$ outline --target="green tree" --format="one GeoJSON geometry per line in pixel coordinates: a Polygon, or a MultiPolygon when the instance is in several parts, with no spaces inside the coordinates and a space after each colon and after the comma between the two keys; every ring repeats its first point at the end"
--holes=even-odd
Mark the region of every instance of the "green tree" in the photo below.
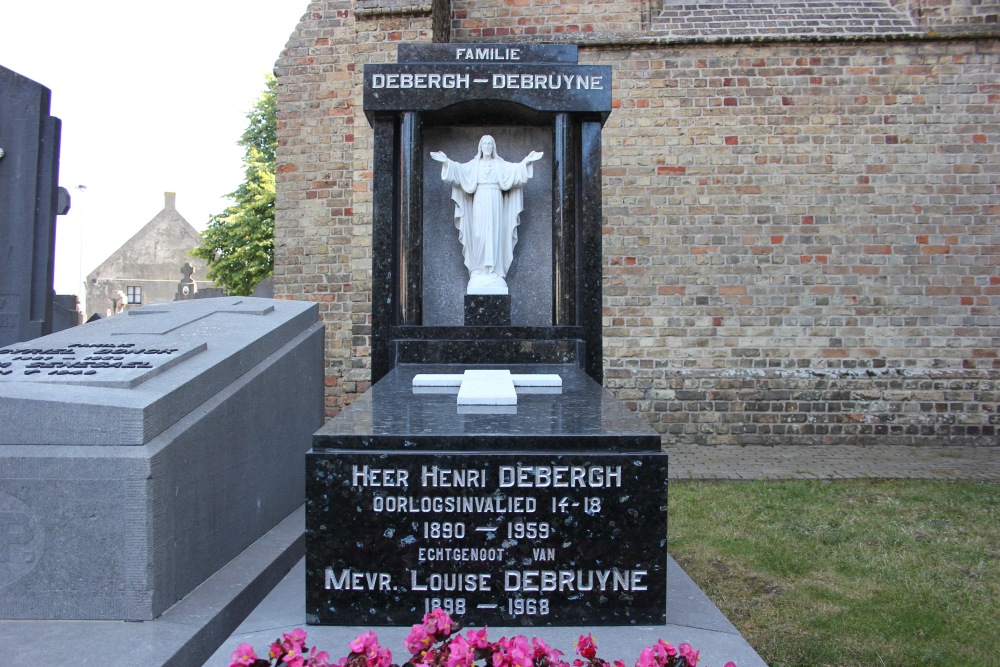
{"type": "Polygon", "coordinates": [[[206,261],[209,266],[207,277],[233,295],[250,295],[258,283],[273,273],[274,225],[277,80],[268,74],[265,90],[247,115],[249,123],[237,144],[244,148],[244,180],[235,191],[226,196],[236,202],[219,214],[212,216],[202,236],[202,245],[192,250],[192,255],[206,261]]]}

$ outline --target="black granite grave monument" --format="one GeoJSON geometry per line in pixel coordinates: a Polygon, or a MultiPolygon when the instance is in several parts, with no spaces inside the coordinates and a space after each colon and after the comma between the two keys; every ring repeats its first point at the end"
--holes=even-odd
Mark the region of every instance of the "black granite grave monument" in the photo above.
{"type": "MultiPolygon", "coordinates": [[[[58,187],[58,173],[61,127],[60,119],[50,116],[50,90],[0,65],[0,212],[0,346],[33,339],[66,327],[62,325],[53,326],[53,280],[56,216],[69,210],[69,196],[66,190],[58,187]]],[[[76,325],[70,317],[66,325],[76,325]]]]}
{"type": "Polygon", "coordinates": [[[610,68],[577,64],[576,46],[423,44],[399,46],[397,64],[365,66],[364,108],[375,132],[374,176],[372,388],[316,433],[307,461],[307,618],[314,625],[409,625],[436,606],[473,625],[610,625],[663,624],[665,617],[667,462],[656,433],[601,387],[601,128],[611,109],[610,68]],[[508,369],[517,379],[500,378],[478,398],[455,386],[464,370],[508,369]],[[539,375],[557,378],[554,386],[534,386],[539,375]]]}

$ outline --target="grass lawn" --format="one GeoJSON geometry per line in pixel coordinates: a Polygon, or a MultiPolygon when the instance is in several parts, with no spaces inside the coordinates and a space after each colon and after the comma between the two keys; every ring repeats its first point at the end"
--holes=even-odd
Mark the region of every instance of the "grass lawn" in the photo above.
{"type": "Polygon", "coordinates": [[[840,665],[889,666],[934,665],[1000,665],[1000,484],[943,482],[854,480],[844,481],[731,482],[671,482],[669,496],[669,551],[772,667],[840,665]]]}

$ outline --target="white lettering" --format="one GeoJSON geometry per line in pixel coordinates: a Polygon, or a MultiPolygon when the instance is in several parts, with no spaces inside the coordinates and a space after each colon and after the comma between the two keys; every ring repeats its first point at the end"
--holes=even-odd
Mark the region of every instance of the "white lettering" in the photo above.
{"type": "Polygon", "coordinates": [[[346,569],[337,574],[332,567],[327,567],[325,571],[325,588],[337,590],[368,591],[376,590],[388,592],[391,588],[391,578],[388,573],[374,572],[360,572],[346,569]]]}
{"type": "Polygon", "coordinates": [[[389,74],[372,74],[371,87],[375,89],[446,89],[469,88],[470,78],[468,74],[440,73],[393,73],[389,74]]]}
{"type": "Polygon", "coordinates": [[[493,60],[502,61],[507,60],[516,61],[521,59],[521,49],[515,48],[483,47],[472,48],[458,47],[455,52],[455,60],[493,60]]]}
{"type": "Polygon", "coordinates": [[[426,575],[426,579],[421,580],[420,574],[415,570],[411,570],[411,591],[480,592],[488,592],[491,588],[490,584],[491,574],[487,573],[472,573],[432,572],[426,575]]]}
{"type": "Polygon", "coordinates": [[[367,465],[360,467],[352,465],[352,487],[408,487],[408,471],[403,469],[383,469],[371,468],[367,465]]]}
{"type": "Polygon", "coordinates": [[[615,570],[505,570],[504,575],[504,590],[508,592],[533,592],[644,591],[648,588],[642,581],[648,570],[615,570]]]}
{"type": "Polygon", "coordinates": [[[518,466],[499,466],[498,471],[499,476],[498,483],[501,488],[517,487],[524,488],[622,488],[622,471],[620,466],[518,466]]]}

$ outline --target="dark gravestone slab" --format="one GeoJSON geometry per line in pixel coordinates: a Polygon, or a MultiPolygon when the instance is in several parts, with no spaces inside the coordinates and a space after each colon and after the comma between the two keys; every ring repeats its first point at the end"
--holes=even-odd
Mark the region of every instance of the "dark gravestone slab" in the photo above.
{"type": "Polygon", "coordinates": [[[511,326],[511,312],[510,303],[511,299],[509,295],[466,295],[464,299],[465,311],[464,322],[466,326],[511,326]]]}
{"type": "Polygon", "coordinates": [[[340,451],[311,453],[307,470],[307,520],[310,544],[307,565],[307,611],[311,623],[405,625],[438,606],[474,625],[652,625],[665,623],[667,486],[665,457],[657,454],[559,453],[462,454],[340,451]]]}
{"type": "MultiPolygon", "coordinates": [[[[560,393],[531,393],[527,390],[519,390],[516,413],[462,413],[456,403],[457,390],[449,394],[430,390],[413,390],[412,379],[417,374],[462,373],[468,366],[428,364],[400,365],[314,434],[313,449],[376,450],[495,452],[503,451],[614,452],[660,452],[660,436],[577,366],[550,364],[511,365],[493,368],[505,368],[516,374],[557,374],[563,379],[560,393]]],[[[478,369],[491,367],[479,364],[478,369]]]]}
{"type": "Polygon", "coordinates": [[[0,219],[0,346],[39,337],[52,332],[53,282],[56,214],[68,208],[68,195],[63,191],[61,200],[58,185],[58,170],[61,122],[49,115],[50,92],[46,87],[0,66],[0,148],[4,151],[0,163],[0,199],[4,209],[0,219]]]}

